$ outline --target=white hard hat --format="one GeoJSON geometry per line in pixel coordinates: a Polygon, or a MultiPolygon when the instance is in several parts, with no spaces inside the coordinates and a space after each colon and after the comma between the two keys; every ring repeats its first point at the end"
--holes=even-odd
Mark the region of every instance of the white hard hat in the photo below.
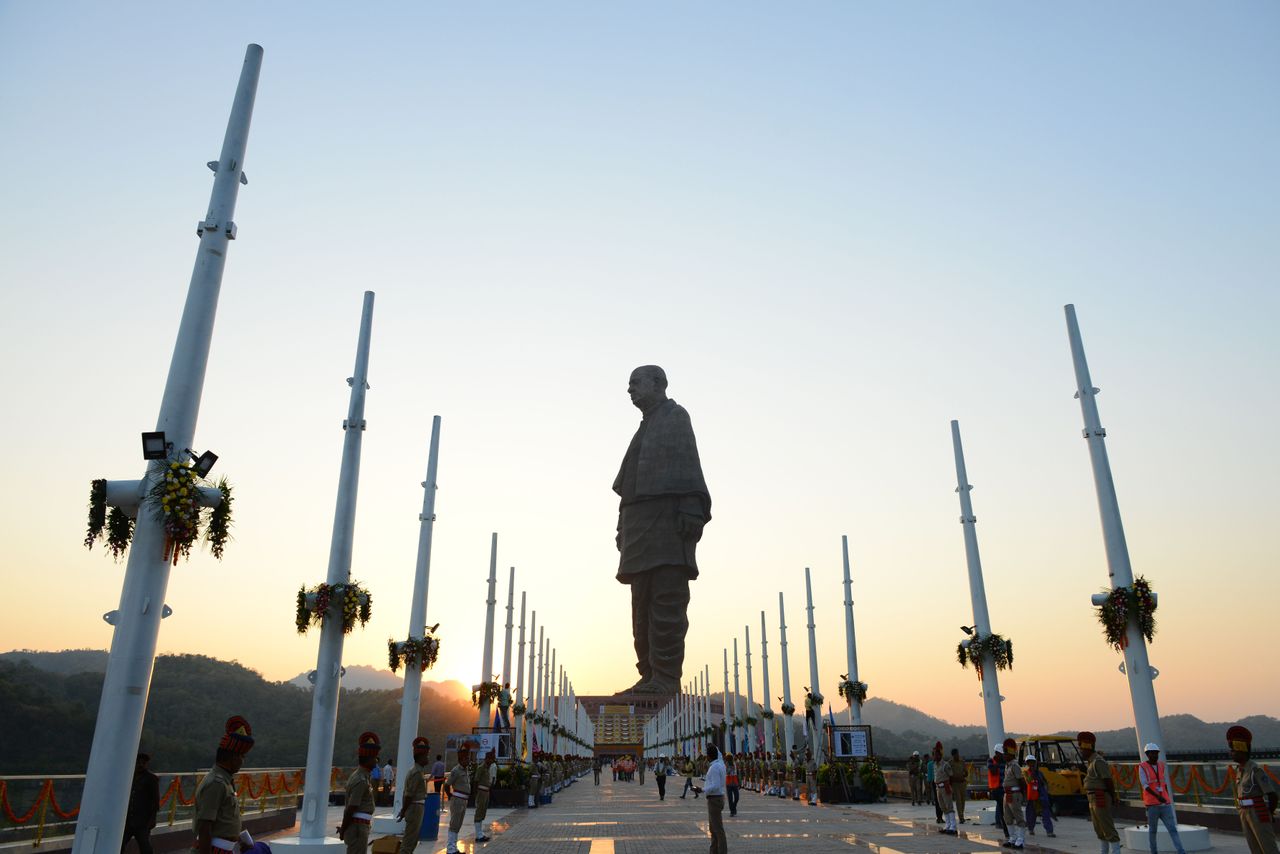
{"type": "Polygon", "coordinates": [[[1144,752],[1153,752],[1151,751],[1159,752],[1160,750],[1159,746],[1154,743],[1148,743],[1144,748],[1144,752]]]}
{"type": "Polygon", "coordinates": [[[920,753],[917,749],[915,752],[914,750],[912,756],[918,756],[921,754],[920,753]]]}
{"type": "Polygon", "coordinates": [[[1038,762],[1037,758],[1034,754],[1028,753],[1025,757],[1025,761],[1030,762],[1038,762]]]}

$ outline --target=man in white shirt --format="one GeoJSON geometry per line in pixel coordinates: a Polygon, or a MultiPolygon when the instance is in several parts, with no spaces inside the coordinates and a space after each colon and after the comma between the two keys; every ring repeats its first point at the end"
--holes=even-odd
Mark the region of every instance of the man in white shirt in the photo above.
{"type": "Polygon", "coordinates": [[[395,792],[395,767],[392,761],[388,760],[382,771],[382,778],[384,791],[395,792]]]}
{"type": "Polygon", "coordinates": [[[707,756],[710,762],[704,778],[703,792],[706,796],[711,841],[710,854],[727,854],[727,840],[723,826],[722,815],[725,804],[726,786],[726,768],[715,745],[707,745],[707,756]]]}

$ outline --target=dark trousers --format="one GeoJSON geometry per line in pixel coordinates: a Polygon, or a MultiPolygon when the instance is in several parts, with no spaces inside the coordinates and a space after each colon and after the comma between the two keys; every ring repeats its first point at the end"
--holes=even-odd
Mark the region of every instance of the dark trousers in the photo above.
{"type": "Polygon", "coordinates": [[[140,854],[153,854],[153,851],[150,839],[151,827],[133,826],[126,824],[121,847],[122,853],[130,838],[134,839],[140,854]]]}
{"type": "Polygon", "coordinates": [[[727,799],[731,817],[736,815],[740,795],[738,786],[727,786],[727,799]]]}
{"type": "Polygon", "coordinates": [[[655,775],[655,779],[660,799],[661,800],[665,800],[665,793],[666,775],[655,775]]]}
{"type": "Polygon", "coordinates": [[[1003,792],[1003,788],[988,789],[990,799],[995,803],[996,807],[995,812],[996,824],[1003,832],[1006,838],[1009,838],[1008,830],[1003,815],[1003,805],[1004,801],[1003,792]]]}
{"type": "MultiPolygon", "coordinates": [[[[684,798],[691,789],[693,789],[693,779],[690,777],[686,777],[685,781],[685,785],[680,798],[684,798]]],[[[695,790],[695,798],[699,795],[695,790]]]]}
{"type": "Polygon", "coordinates": [[[722,816],[725,800],[723,796],[715,795],[709,795],[706,800],[708,811],[710,839],[710,854],[727,854],[727,840],[722,821],[722,816]]]}
{"type": "Polygon", "coordinates": [[[637,657],[637,668],[645,679],[660,679],[677,687],[681,678],[688,625],[687,610],[690,599],[689,582],[686,567],[664,566],[628,578],[632,595],[634,645],[637,657]]]}

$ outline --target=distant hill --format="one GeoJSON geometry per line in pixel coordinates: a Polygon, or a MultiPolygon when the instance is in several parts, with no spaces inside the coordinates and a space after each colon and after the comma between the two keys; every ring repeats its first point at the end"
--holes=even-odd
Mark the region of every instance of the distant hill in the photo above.
{"type": "MultiPolygon", "coordinates": [[[[396,673],[366,665],[351,665],[346,667],[342,682],[342,688],[356,690],[402,690],[404,680],[403,673],[396,673]]],[[[423,689],[433,691],[447,699],[470,701],[470,687],[456,680],[434,681],[424,679],[422,683],[423,689]]],[[[286,683],[305,689],[311,689],[309,671],[300,674],[286,683]]]]}
{"type": "Polygon", "coordinates": [[[0,662],[8,662],[12,663],[25,662],[39,670],[62,674],[89,673],[105,673],[108,655],[107,650],[81,649],[54,652],[44,651],[20,650],[0,653],[0,662]]]}
{"type": "MultiPolygon", "coordinates": [[[[257,742],[247,764],[252,767],[302,766],[305,762],[311,705],[310,693],[291,684],[268,682],[256,672],[241,665],[193,655],[168,655],[157,658],[140,749],[153,755],[153,767],[161,772],[209,767],[225,718],[239,713],[251,722],[257,742]]],[[[83,773],[87,763],[103,681],[103,672],[64,673],[56,653],[40,655],[40,669],[27,658],[0,657],[0,732],[21,737],[6,737],[0,759],[0,774],[83,773]]],[[[377,731],[393,756],[399,734],[400,690],[368,691],[343,688],[339,708],[334,757],[335,764],[353,764],[354,744],[360,731],[377,731]]],[[[468,700],[450,699],[433,690],[424,692],[418,731],[442,749],[446,733],[467,732],[475,722],[475,713],[468,700]]],[[[73,651],[69,655],[84,660],[83,651],[73,651]]]]}

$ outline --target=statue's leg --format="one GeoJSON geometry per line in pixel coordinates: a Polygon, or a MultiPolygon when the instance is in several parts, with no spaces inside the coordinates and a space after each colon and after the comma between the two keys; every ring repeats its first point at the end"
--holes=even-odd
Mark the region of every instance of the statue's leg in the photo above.
{"type": "Polygon", "coordinates": [[[650,622],[649,618],[650,606],[649,602],[652,572],[636,575],[630,582],[632,601],[632,607],[634,646],[637,658],[637,669],[641,675],[641,683],[646,682],[653,676],[650,664],[650,622]]]}
{"type": "Polygon", "coordinates": [[[655,686],[665,693],[678,691],[682,673],[686,636],[688,627],[687,610],[690,599],[689,581],[686,568],[677,566],[663,566],[646,573],[650,592],[648,611],[648,641],[649,665],[655,686]]]}

